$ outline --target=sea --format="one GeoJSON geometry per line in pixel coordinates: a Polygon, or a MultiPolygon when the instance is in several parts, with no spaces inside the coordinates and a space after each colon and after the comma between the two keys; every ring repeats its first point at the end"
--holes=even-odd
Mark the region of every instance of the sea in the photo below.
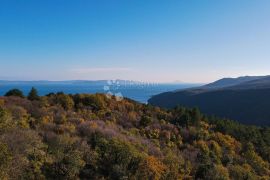
{"type": "Polygon", "coordinates": [[[128,83],[123,83],[122,81],[116,82],[118,81],[110,81],[88,82],[83,82],[79,81],[79,82],[74,81],[62,82],[8,82],[4,81],[0,82],[0,96],[3,96],[8,91],[15,88],[20,89],[26,96],[33,86],[38,90],[39,95],[45,95],[51,93],[63,92],[67,94],[73,94],[84,93],[91,94],[98,93],[102,93],[110,95],[115,95],[121,97],[125,97],[143,103],[147,103],[148,99],[155,95],[165,92],[179,90],[194,87],[199,85],[197,84],[193,84],[183,83],[173,84],[151,83],[136,83],[128,81],[128,83]]]}

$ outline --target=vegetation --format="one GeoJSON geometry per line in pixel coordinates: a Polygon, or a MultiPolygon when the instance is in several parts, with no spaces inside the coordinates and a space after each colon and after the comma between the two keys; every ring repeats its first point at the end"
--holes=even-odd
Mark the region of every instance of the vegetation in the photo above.
{"type": "Polygon", "coordinates": [[[7,96],[15,96],[23,98],[24,96],[22,91],[18,89],[13,89],[9,91],[4,95],[7,96]]]}
{"type": "Polygon", "coordinates": [[[32,88],[28,95],[28,99],[32,101],[35,100],[39,100],[39,96],[37,91],[33,86],[32,88]]]}
{"type": "Polygon", "coordinates": [[[270,128],[265,128],[242,125],[233,121],[204,116],[198,109],[190,109],[179,107],[169,110],[138,103],[128,99],[117,101],[115,97],[109,98],[101,94],[90,95],[86,94],[68,95],[60,93],[39,97],[37,92],[31,92],[27,98],[18,97],[17,93],[4,97],[0,97],[0,179],[150,179],[154,180],[163,179],[237,179],[270,179],[270,128]]]}
{"type": "MultiPolygon", "coordinates": [[[[165,108],[172,108],[179,105],[192,108],[193,107],[197,107],[204,113],[210,115],[216,115],[220,117],[224,117],[232,119],[244,124],[249,125],[266,126],[270,126],[270,120],[269,122],[270,113],[269,109],[270,105],[270,101],[265,100],[270,98],[270,79],[268,76],[268,80],[262,81],[262,86],[258,87],[254,85],[246,87],[244,84],[238,85],[239,89],[234,87],[218,88],[214,88],[208,84],[208,85],[196,88],[179,91],[162,93],[152,97],[147,101],[152,105],[157,106],[165,108]]],[[[217,87],[218,85],[213,86],[217,87]]]]}

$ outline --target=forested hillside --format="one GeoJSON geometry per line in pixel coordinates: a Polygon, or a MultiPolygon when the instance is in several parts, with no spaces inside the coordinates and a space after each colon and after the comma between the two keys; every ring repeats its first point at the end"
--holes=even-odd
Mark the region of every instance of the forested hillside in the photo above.
{"type": "Polygon", "coordinates": [[[211,179],[216,180],[237,179],[269,179],[270,173],[270,129],[251,126],[245,126],[229,120],[223,120],[213,117],[208,118],[200,113],[198,109],[188,109],[179,107],[169,110],[138,103],[127,99],[120,101],[115,97],[110,97],[100,94],[91,95],[87,94],[69,95],[60,93],[39,97],[36,90],[32,89],[28,97],[24,97],[19,90],[10,91],[5,97],[0,97],[0,179],[144,179],[150,179],[154,180],[161,179],[211,179]]]}
{"type": "Polygon", "coordinates": [[[195,88],[191,88],[183,90],[162,93],[154,96],[149,99],[148,102],[153,105],[165,108],[172,108],[179,105],[192,108],[197,107],[204,113],[208,115],[215,115],[220,117],[224,117],[232,119],[244,124],[264,126],[270,126],[270,113],[269,109],[270,105],[270,76],[244,76],[246,77],[232,78],[225,78],[206,85],[195,88]]]}

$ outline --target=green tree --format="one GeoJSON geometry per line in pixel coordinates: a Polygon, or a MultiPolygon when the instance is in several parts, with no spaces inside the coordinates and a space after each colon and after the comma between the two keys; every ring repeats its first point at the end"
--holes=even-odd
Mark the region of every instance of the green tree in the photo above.
{"type": "Polygon", "coordinates": [[[47,162],[44,167],[45,174],[47,179],[78,179],[79,174],[80,172],[83,168],[85,164],[83,160],[83,153],[80,149],[80,144],[77,140],[76,138],[71,137],[68,135],[59,135],[51,139],[48,143],[49,147],[48,148],[49,151],[51,156],[53,157],[54,161],[50,162],[47,162]]]}
{"type": "Polygon", "coordinates": [[[39,100],[40,98],[38,94],[37,88],[36,90],[33,86],[32,88],[28,95],[28,99],[32,101],[35,100],[39,100]]]}
{"type": "Polygon", "coordinates": [[[152,123],[152,118],[148,116],[145,116],[145,115],[141,117],[140,124],[141,126],[145,127],[152,123]]]}
{"type": "Polygon", "coordinates": [[[209,164],[200,164],[198,167],[198,168],[195,175],[195,179],[205,179],[209,178],[209,174],[213,168],[213,165],[209,164]]]}
{"type": "Polygon", "coordinates": [[[74,106],[74,102],[72,98],[68,95],[64,94],[58,94],[57,93],[56,98],[57,103],[61,105],[65,110],[69,110],[73,108],[74,106]]]}
{"type": "Polygon", "coordinates": [[[201,118],[201,114],[198,108],[193,108],[191,111],[191,124],[195,126],[198,126],[200,124],[201,118]]]}
{"type": "Polygon", "coordinates": [[[250,180],[254,180],[258,179],[257,177],[252,170],[250,166],[251,165],[245,164],[241,164],[243,165],[231,165],[228,167],[231,179],[237,180],[241,180],[245,179],[250,180]]]}
{"type": "Polygon", "coordinates": [[[187,109],[183,107],[177,106],[174,110],[174,116],[175,116],[173,120],[172,119],[172,123],[178,126],[185,127],[186,127],[190,126],[191,122],[191,117],[188,109],[187,109]]]}
{"type": "Polygon", "coordinates": [[[83,104],[86,106],[90,106],[93,110],[97,111],[101,110],[105,108],[105,104],[104,100],[102,96],[98,94],[94,95],[89,95],[84,97],[83,100],[83,104]]]}
{"type": "Polygon", "coordinates": [[[14,127],[14,123],[12,123],[12,119],[10,115],[6,110],[1,107],[0,108],[0,134],[6,131],[12,127],[13,125],[14,127]]]}
{"type": "Polygon", "coordinates": [[[243,147],[244,151],[243,155],[246,159],[247,161],[253,168],[257,173],[261,175],[268,174],[270,173],[269,167],[269,163],[265,161],[255,152],[255,148],[253,144],[252,143],[248,143],[243,147]]]}
{"type": "Polygon", "coordinates": [[[23,92],[21,90],[17,89],[14,89],[10,90],[4,95],[8,97],[9,96],[15,96],[19,97],[24,98],[23,92]]]}
{"type": "Polygon", "coordinates": [[[99,168],[99,172],[106,174],[108,174],[108,178],[111,179],[122,179],[125,177],[131,178],[135,174],[140,162],[140,158],[138,153],[135,148],[131,144],[126,142],[122,142],[116,139],[108,141],[104,139],[103,140],[101,139],[98,144],[97,151],[100,157],[100,161],[98,162],[99,168]]]}
{"type": "Polygon", "coordinates": [[[167,168],[165,174],[165,179],[183,179],[185,173],[188,174],[188,172],[185,167],[185,162],[184,158],[180,155],[176,156],[173,152],[169,151],[170,152],[166,152],[166,156],[163,161],[167,168]]]}

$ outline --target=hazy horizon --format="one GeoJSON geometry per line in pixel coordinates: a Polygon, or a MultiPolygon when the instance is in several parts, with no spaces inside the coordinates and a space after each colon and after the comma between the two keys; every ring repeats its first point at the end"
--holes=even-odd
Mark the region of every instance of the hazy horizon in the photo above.
{"type": "MultiPolygon", "coordinates": [[[[28,79],[22,80],[24,79],[17,79],[1,78],[0,76],[0,81],[15,82],[43,82],[41,81],[47,82],[45,81],[52,82],[56,82],[81,81],[128,81],[126,82],[130,81],[144,83],[151,83],[168,84],[196,84],[201,85],[214,82],[224,78],[237,78],[251,76],[251,75],[241,75],[243,76],[239,76],[223,77],[219,79],[216,79],[212,81],[206,82],[188,82],[176,80],[174,81],[145,81],[141,80],[123,79],[66,79],[58,80],[38,79],[34,80],[28,79]]],[[[266,74],[262,75],[252,75],[254,76],[270,76],[270,75],[266,74]]]]}
{"type": "Polygon", "coordinates": [[[196,84],[201,85],[199,84],[204,84],[206,83],[196,82],[191,82],[177,81],[166,81],[162,82],[158,81],[159,82],[151,81],[134,80],[130,79],[72,79],[54,80],[48,80],[44,79],[30,80],[13,79],[3,78],[3,80],[0,76],[0,81],[15,82],[61,82],[78,81],[123,81],[130,82],[128,81],[142,83],[165,84],[196,84]]]}
{"type": "Polygon", "coordinates": [[[148,82],[163,82],[208,83],[224,77],[253,76],[269,74],[270,40],[270,1],[239,0],[177,1],[148,0],[128,1],[121,0],[113,1],[56,1],[52,0],[42,1],[6,1],[1,3],[0,10],[0,79],[7,80],[86,80],[119,79],[148,82]]]}

